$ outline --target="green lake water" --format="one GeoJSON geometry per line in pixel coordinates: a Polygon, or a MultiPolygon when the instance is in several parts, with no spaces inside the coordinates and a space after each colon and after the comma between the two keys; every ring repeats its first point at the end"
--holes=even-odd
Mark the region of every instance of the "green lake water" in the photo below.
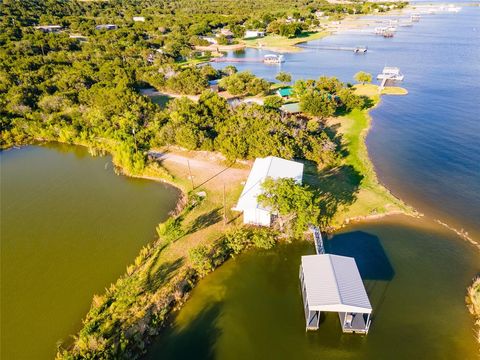
{"type": "Polygon", "coordinates": [[[368,336],[342,334],[337,314],[329,313],[323,317],[319,331],[306,333],[298,275],[301,255],[314,253],[313,244],[305,242],[282,245],[271,251],[251,252],[230,261],[200,282],[185,306],[179,313],[171,329],[167,330],[153,345],[146,359],[333,359],[403,359],[474,359],[478,349],[474,339],[473,322],[464,305],[465,289],[474,273],[479,270],[480,256],[469,245],[443,229],[423,221],[399,217],[348,227],[326,242],[327,252],[355,257],[373,307],[373,321],[368,336]]]}
{"type": "Polygon", "coordinates": [[[57,341],[67,340],[78,331],[95,293],[101,293],[125,271],[127,265],[132,263],[142,246],[154,238],[156,225],[167,217],[175,205],[180,193],[174,188],[161,183],[115,175],[109,157],[91,157],[85,148],[61,145],[33,146],[1,152],[1,359],[50,359],[54,357],[57,341]]]}

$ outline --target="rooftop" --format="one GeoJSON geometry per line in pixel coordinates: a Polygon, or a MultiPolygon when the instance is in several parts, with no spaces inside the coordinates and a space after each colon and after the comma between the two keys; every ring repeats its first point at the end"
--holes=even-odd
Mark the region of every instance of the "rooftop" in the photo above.
{"type": "Polygon", "coordinates": [[[236,209],[242,211],[246,209],[257,208],[261,208],[257,202],[257,196],[262,193],[261,185],[266,178],[270,177],[274,179],[285,178],[292,178],[300,184],[302,182],[303,172],[303,164],[298,162],[288,160],[272,156],[264,158],[257,158],[254,163],[241,195],[237,204],[236,209]]]}
{"type": "Polygon", "coordinates": [[[283,112],[293,114],[302,112],[301,111],[300,106],[298,102],[294,102],[296,103],[290,103],[282,105],[280,109],[283,111],[283,112]]]}
{"type": "Polygon", "coordinates": [[[354,258],[328,254],[322,254],[320,255],[314,255],[302,256],[301,260],[307,300],[310,310],[339,312],[372,313],[372,308],[354,258]]]}
{"type": "Polygon", "coordinates": [[[286,88],[281,88],[277,90],[278,95],[282,96],[280,97],[284,97],[291,96],[293,93],[293,89],[290,87],[284,87],[286,88]]]}

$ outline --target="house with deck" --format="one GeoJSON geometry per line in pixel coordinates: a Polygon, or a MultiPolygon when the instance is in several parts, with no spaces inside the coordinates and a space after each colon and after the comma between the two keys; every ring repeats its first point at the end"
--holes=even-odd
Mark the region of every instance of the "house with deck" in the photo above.
{"type": "Polygon", "coordinates": [[[264,207],[259,203],[257,198],[262,192],[262,183],[268,178],[278,179],[283,178],[291,178],[301,185],[302,182],[304,165],[301,163],[272,156],[262,158],[257,158],[254,163],[236,206],[233,210],[239,211],[243,212],[243,220],[244,224],[250,224],[270,227],[272,223],[272,219],[274,215],[270,209],[264,207]]]}

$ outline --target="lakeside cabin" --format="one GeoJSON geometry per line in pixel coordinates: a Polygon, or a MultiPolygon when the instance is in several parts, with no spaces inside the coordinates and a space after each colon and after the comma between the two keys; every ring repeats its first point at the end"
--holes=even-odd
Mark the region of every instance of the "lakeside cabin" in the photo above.
{"type": "Polygon", "coordinates": [[[256,38],[263,37],[265,36],[265,32],[264,31],[250,30],[246,30],[245,32],[244,39],[251,39],[256,38]]]}
{"type": "Polygon", "coordinates": [[[270,178],[276,179],[285,178],[291,178],[301,185],[302,182],[304,165],[301,163],[272,156],[264,158],[256,158],[236,206],[233,210],[239,211],[243,212],[243,220],[244,224],[250,224],[271,227],[273,214],[270,209],[265,208],[259,204],[257,198],[262,192],[261,186],[265,179],[270,178]]]}
{"type": "Polygon", "coordinates": [[[354,258],[329,254],[321,254],[302,256],[299,275],[300,279],[306,324],[306,330],[318,330],[320,322],[321,312],[337,312],[343,333],[352,333],[367,334],[371,323],[370,317],[372,312],[372,308],[354,258]]]}

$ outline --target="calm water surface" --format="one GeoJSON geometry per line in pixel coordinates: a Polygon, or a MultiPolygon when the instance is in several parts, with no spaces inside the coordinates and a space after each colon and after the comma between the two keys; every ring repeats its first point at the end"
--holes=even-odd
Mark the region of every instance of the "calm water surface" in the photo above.
{"type": "Polygon", "coordinates": [[[408,219],[391,218],[380,223],[356,225],[341,232],[326,243],[327,252],[355,257],[374,310],[369,336],[342,334],[337,313],[329,313],[324,317],[318,331],[306,333],[298,275],[301,254],[314,253],[312,243],[297,243],[281,246],[273,251],[251,252],[227,263],[200,283],[170,329],[152,347],[147,359],[319,359],[339,360],[352,359],[360,360],[387,359],[475,359],[477,348],[472,329],[472,320],[464,305],[465,288],[479,267],[480,255],[472,251],[469,245],[444,229],[408,219]]]}
{"type": "Polygon", "coordinates": [[[1,178],[1,359],[53,359],[57,341],[66,340],[78,330],[91,302],[93,294],[100,293],[121,275],[136,256],[142,246],[153,239],[156,225],[174,208],[179,194],[175,188],[154,182],[115,175],[109,157],[92,158],[84,148],[60,145],[32,146],[0,152],[1,178]]]}
{"type": "MultiPolygon", "coordinates": [[[[321,75],[336,76],[346,82],[353,82],[353,75],[360,70],[369,72],[376,76],[385,65],[398,66],[405,75],[405,81],[401,84],[408,89],[410,95],[402,97],[383,97],[381,105],[372,111],[374,123],[367,139],[370,154],[382,182],[398,196],[433,218],[438,218],[459,229],[463,228],[480,242],[480,102],[477,97],[480,92],[480,7],[464,7],[459,14],[447,13],[423,16],[420,22],[411,27],[399,27],[394,38],[386,39],[371,34],[372,30],[343,33],[303,45],[304,52],[285,55],[286,62],[280,66],[266,65],[262,63],[233,63],[240,70],[249,70],[272,81],[279,70],[290,72],[294,79],[307,78],[317,78],[321,75]],[[315,46],[335,46],[352,47],[360,44],[369,46],[367,54],[355,54],[349,51],[315,50],[315,46]]],[[[240,53],[229,53],[229,57],[260,58],[271,51],[265,50],[248,49],[240,53]]],[[[217,63],[216,67],[224,67],[227,63],[217,63]]]]}
{"type": "MultiPolygon", "coordinates": [[[[151,348],[146,359],[400,359],[476,359],[479,351],[473,335],[473,322],[464,305],[465,288],[480,269],[480,254],[469,244],[432,221],[436,217],[456,227],[468,230],[473,238],[480,241],[480,103],[477,98],[480,91],[480,8],[464,7],[460,13],[426,16],[411,28],[399,28],[395,39],[384,39],[362,32],[341,34],[307,44],[304,53],[285,54],[286,62],[280,67],[251,62],[234,64],[241,70],[249,70],[272,81],[279,69],[292,73],[294,79],[315,78],[323,74],[338,77],[344,81],[353,81],[353,75],[362,69],[376,75],[385,65],[399,66],[406,76],[403,86],[410,90],[407,97],[384,97],[381,105],[372,112],[374,122],[367,143],[380,178],[393,192],[429,216],[420,220],[396,217],[348,227],[328,241],[327,252],[355,257],[372,303],[374,316],[369,336],[342,335],[337,314],[327,314],[317,332],[306,333],[298,278],[299,256],[314,252],[312,244],[302,243],[287,245],[265,252],[251,252],[227,263],[200,283],[170,329],[151,348]],[[353,46],[367,44],[370,50],[364,55],[355,55],[351,52],[311,49],[320,45],[353,46]]],[[[269,51],[247,50],[242,53],[228,54],[232,57],[259,58],[269,51]]]]}

